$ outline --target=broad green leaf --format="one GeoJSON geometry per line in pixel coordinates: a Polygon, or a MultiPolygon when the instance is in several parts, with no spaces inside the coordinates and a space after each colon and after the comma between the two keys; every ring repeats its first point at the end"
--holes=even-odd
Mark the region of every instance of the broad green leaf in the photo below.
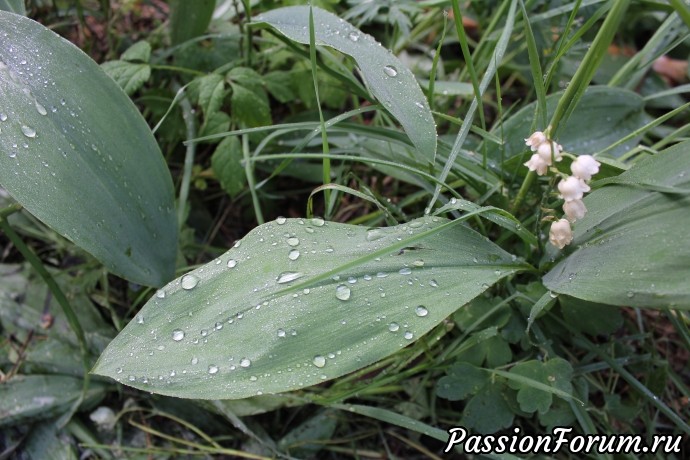
{"type": "MultiPolygon", "coordinates": [[[[644,99],[636,93],[624,89],[601,86],[594,86],[587,89],[574,112],[563,126],[559,128],[557,142],[562,144],[565,150],[577,154],[594,154],[644,125],[648,121],[644,109],[644,99]]],[[[517,112],[496,129],[495,134],[503,137],[506,142],[501,148],[506,149],[504,154],[506,159],[527,151],[524,141],[532,132],[531,127],[533,121],[536,101],[517,112]]],[[[618,157],[638,144],[639,136],[610,151],[609,154],[618,157]]],[[[547,97],[547,110],[549,117],[554,111],[563,93],[556,93],[547,97]]],[[[536,130],[545,130],[545,126],[537,126],[536,130]]],[[[500,149],[493,149],[497,158],[500,149]]]]}
{"type": "Polygon", "coordinates": [[[243,126],[250,127],[254,127],[263,126],[271,124],[271,115],[270,108],[263,98],[252,91],[240,85],[233,84],[231,97],[232,111],[233,118],[240,122],[243,126]]]}
{"type": "MultiPolygon", "coordinates": [[[[316,45],[328,46],[350,56],[355,60],[370,91],[400,123],[417,150],[419,155],[432,165],[435,161],[436,145],[436,134],[435,125],[427,101],[411,71],[395,56],[379,44],[372,36],[362,32],[351,24],[324,10],[313,7],[316,45]]],[[[309,44],[309,6],[295,6],[276,9],[255,17],[254,21],[266,23],[291,40],[304,44],[309,44]]]]}
{"type": "MultiPolygon", "coordinates": [[[[572,367],[568,362],[560,358],[555,358],[545,362],[533,360],[519,363],[510,370],[511,374],[521,376],[533,381],[552,387],[566,393],[572,393],[572,386],[570,381],[572,377],[572,367]]],[[[541,414],[546,413],[551,406],[553,399],[552,393],[535,386],[531,386],[520,381],[508,380],[509,387],[518,390],[517,399],[521,410],[530,413],[537,411],[541,414]]]]}
{"type": "MultiPolygon", "coordinates": [[[[57,416],[68,410],[81,394],[83,384],[82,379],[68,376],[52,375],[33,375],[23,376],[19,375],[0,385],[0,427],[28,422],[57,416]]],[[[81,407],[88,407],[101,400],[105,395],[107,386],[99,382],[91,382],[83,403],[81,407]]]]}
{"type": "Polygon", "coordinates": [[[60,233],[98,258],[109,270],[134,282],[150,285],[161,285],[172,277],[175,264],[177,238],[171,177],[149,128],[135,106],[95,62],[71,44],[41,25],[27,18],[0,11],[0,34],[8,35],[0,43],[0,184],[30,212],[60,233]]]}
{"type": "Polygon", "coordinates": [[[206,31],[211,20],[216,4],[216,0],[197,0],[193,1],[183,0],[170,0],[170,7],[171,15],[169,24],[172,44],[177,45],[200,35],[206,31]]]}
{"type": "Polygon", "coordinates": [[[167,285],[154,296],[103,353],[93,371],[143,390],[180,397],[211,399],[235,399],[299,389],[347,374],[377,361],[414,342],[464,304],[502,278],[526,267],[507,253],[460,222],[430,216],[394,227],[376,229],[326,222],[321,219],[279,219],[254,229],[225,255],[167,285]]]}
{"type": "Polygon", "coordinates": [[[620,309],[609,305],[589,302],[568,296],[559,296],[559,300],[564,319],[568,324],[568,326],[587,334],[596,335],[608,335],[613,333],[623,325],[623,317],[620,309]]]}
{"type": "Polygon", "coordinates": [[[121,59],[125,61],[134,62],[138,61],[141,62],[149,62],[151,54],[152,49],[150,44],[146,41],[140,41],[129,47],[121,56],[121,59]]]}
{"type": "Polygon", "coordinates": [[[69,435],[63,432],[58,429],[59,420],[48,420],[32,426],[23,446],[24,453],[28,459],[57,460],[75,460],[79,459],[75,444],[69,442],[69,435]]]}
{"type": "Polygon", "coordinates": [[[6,11],[17,14],[25,16],[26,14],[26,9],[24,0],[0,0],[0,10],[6,11]]]}
{"type": "Polygon", "coordinates": [[[453,401],[461,400],[466,398],[470,395],[475,394],[484,386],[488,383],[490,376],[486,371],[466,362],[460,362],[449,369],[446,376],[442,377],[437,384],[436,393],[439,397],[453,401]]]}
{"type": "Polygon", "coordinates": [[[690,309],[690,247],[687,243],[690,239],[690,141],[685,141],[637,163],[616,178],[620,183],[607,186],[592,192],[584,200],[589,214],[574,224],[573,252],[554,267],[543,279],[544,284],[553,291],[589,301],[624,306],[690,309]],[[658,187],[684,193],[660,193],[658,187]]]}
{"type": "Polygon", "coordinates": [[[502,429],[510,426],[513,422],[515,416],[507,402],[503,391],[505,387],[501,383],[491,382],[483,387],[479,392],[468,401],[462,414],[461,425],[471,429],[482,434],[487,434],[494,433],[502,429]]]}
{"type": "Polygon", "coordinates": [[[204,76],[198,79],[199,103],[205,116],[208,117],[219,110],[222,104],[225,91],[224,80],[223,76],[218,74],[213,73],[204,76]]]}
{"type": "Polygon", "coordinates": [[[247,181],[245,171],[241,164],[242,157],[242,152],[239,140],[236,136],[224,138],[218,145],[212,156],[211,160],[212,168],[222,187],[231,197],[235,197],[245,188],[247,181]]]}
{"type": "Polygon", "coordinates": [[[263,81],[267,90],[279,103],[287,103],[292,101],[296,98],[292,85],[292,73],[285,71],[274,71],[263,75],[263,81]]]}
{"type": "Polygon", "coordinates": [[[208,136],[216,134],[224,133],[228,131],[230,126],[231,120],[230,116],[223,112],[214,112],[207,118],[202,126],[198,136],[208,136]]]}
{"type": "Polygon", "coordinates": [[[127,95],[132,95],[148,81],[151,75],[151,69],[149,65],[145,63],[134,63],[121,60],[107,61],[101,65],[102,69],[118,84],[127,95]]]}

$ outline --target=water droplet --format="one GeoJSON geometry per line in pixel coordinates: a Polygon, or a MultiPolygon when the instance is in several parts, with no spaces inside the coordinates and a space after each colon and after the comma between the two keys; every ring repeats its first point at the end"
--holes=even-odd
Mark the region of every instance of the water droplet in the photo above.
{"type": "Polygon", "coordinates": [[[194,365],[198,364],[198,359],[197,357],[193,357],[191,361],[191,364],[194,365]]]}
{"type": "Polygon", "coordinates": [[[324,356],[320,355],[316,355],[313,359],[313,364],[317,367],[322,368],[324,367],[326,363],[326,359],[324,356]]]}
{"type": "Polygon", "coordinates": [[[137,318],[137,323],[140,324],[144,324],[144,317],[142,315],[138,315],[137,318]]]}
{"type": "Polygon", "coordinates": [[[428,309],[421,305],[417,307],[416,306],[415,312],[418,317],[424,317],[428,315],[428,309]]]}
{"type": "Polygon", "coordinates": [[[287,219],[285,217],[281,216],[280,216],[276,218],[276,222],[278,225],[282,225],[286,223],[287,219]]]}
{"type": "Polygon", "coordinates": [[[233,259],[229,259],[227,263],[228,268],[232,268],[236,267],[238,263],[237,260],[233,259]]]}
{"type": "Polygon", "coordinates": [[[388,325],[388,330],[392,332],[395,332],[399,330],[400,328],[400,327],[397,323],[393,322],[388,325]]]}
{"type": "Polygon", "coordinates": [[[384,237],[385,233],[378,229],[371,229],[373,230],[368,230],[365,239],[370,242],[378,240],[384,237]]]}
{"type": "Polygon", "coordinates": [[[281,338],[287,337],[286,336],[286,331],[282,329],[278,329],[277,332],[277,336],[281,338]]]}
{"type": "Polygon", "coordinates": [[[161,299],[165,298],[166,294],[164,290],[163,289],[159,289],[156,293],[156,297],[160,299],[161,299]]]}
{"type": "Polygon", "coordinates": [[[32,128],[26,125],[21,125],[21,129],[24,135],[29,138],[35,138],[36,136],[36,131],[32,128]]]}
{"type": "Polygon", "coordinates": [[[315,217],[311,219],[312,226],[313,225],[317,227],[321,227],[324,226],[325,222],[323,218],[319,217],[315,217]]]}
{"type": "Polygon", "coordinates": [[[183,331],[179,329],[175,329],[172,333],[172,339],[177,342],[181,341],[183,339],[185,335],[184,331],[183,331]]]}
{"type": "Polygon", "coordinates": [[[300,253],[298,250],[294,249],[290,251],[288,255],[288,258],[293,261],[299,258],[300,257],[300,253]]]}
{"type": "Polygon", "coordinates": [[[215,327],[216,330],[220,330],[224,327],[223,326],[222,322],[216,322],[215,327]]]}
{"type": "Polygon", "coordinates": [[[356,42],[359,40],[360,36],[358,32],[354,31],[353,31],[348,34],[349,41],[350,39],[352,42],[356,42]]]}
{"type": "Polygon", "coordinates": [[[15,151],[9,151],[8,154],[9,157],[12,158],[16,158],[17,154],[17,152],[15,151]]]}
{"type": "Polygon", "coordinates": [[[299,239],[296,237],[291,237],[287,239],[287,244],[290,246],[294,247],[299,245],[299,239]]]}
{"type": "Polygon", "coordinates": [[[186,290],[190,290],[196,287],[199,281],[199,278],[194,275],[189,274],[187,275],[186,275],[182,278],[181,283],[182,288],[186,290]]]}
{"type": "Polygon", "coordinates": [[[5,122],[8,118],[8,116],[6,114],[2,113],[0,113],[0,120],[1,122],[5,122]]]}
{"type": "Polygon", "coordinates": [[[218,373],[219,369],[218,366],[214,365],[210,365],[208,368],[208,373],[213,375],[214,374],[218,373]]]}
{"type": "Polygon", "coordinates": [[[406,340],[411,340],[413,337],[413,333],[410,331],[406,331],[403,336],[406,340]]]}
{"type": "Polygon", "coordinates": [[[436,280],[433,279],[429,281],[429,285],[433,287],[438,287],[438,284],[436,280]]]}
{"type": "Polygon", "coordinates": [[[350,298],[351,294],[351,291],[349,287],[345,285],[341,284],[336,287],[336,296],[339,300],[346,301],[350,298]]]}
{"type": "Polygon", "coordinates": [[[246,358],[242,358],[240,361],[240,366],[244,368],[247,368],[251,366],[251,362],[250,359],[246,358]]]}
{"type": "Polygon", "coordinates": [[[38,113],[45,116],[46,114],[47,116],[47,111],[43,105],[42,105],[37,101],[35,101],[35,106],[38,113]]]}
{"type": "Polygon", "coordinates": [[[354,277],[350,276],[347,280],[349,284],[355,284],[357,281],[358,280],[354,277]]]}
{"type": "Polygon", "coordinates": [[[295,280],[303,276],[303,274],[299,272],[283,272],[278,276],[277,280],[276,280],[278,284],[282,284],[290,282],[295,280]]]}
{"type": "Polygon", "coordinates": [[[397,69],[395,67],[388,65],[383,68],[385,74],[390,77],[396,77],[398,73],[397,69]]]}
{"type": "Polygon", "coordinates": [[[399,274],[404,275],[410,275],[412,271],[411,270],[411,269],[406,267],[399,270],[399,274]]]}
{"type": "Polygon", "coordinates": [[[635,294],[633,293],[635,292],[629,291],[628,291],[626,295],[627,295],[628,298],[633,298],[635,294]]]}
{"type": "Polygon", "coordinates": [[[128,379],[130,382],[134,382],[136,379],[136,377],[132,375],[130,375],[129,374],[128,379]]]}
{"type": "Polygon", "coordinates": [[[389,274],[385,272],[379,272],[376,274],[377,278],[386,278],[389,274]]]}
{"type": "Polygon", "coordinates": [[[413,260],[412,265],[416,267],[420,267],[424,266],[424,261],[422,259],[418,259],[414,261],[413,260]]]}

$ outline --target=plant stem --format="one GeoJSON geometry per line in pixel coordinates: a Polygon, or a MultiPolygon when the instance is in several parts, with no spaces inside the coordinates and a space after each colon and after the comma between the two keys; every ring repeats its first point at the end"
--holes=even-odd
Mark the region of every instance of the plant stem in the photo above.
{"type": "Polygon", "coordinates": [[[534,171],[529,171],[525,178],[511,207],[509,211],[513,214],[515,214],[525,197],[534,180],[536,175],[534,171]]]}
{"type": "MultiPolygon", "coordinates": [[[[186,219],[186,210],[191,178],[192,170],[194,162],[196,145],[193,141],[186,144],[186,151],[179,197],[178,204],[178,226],[181,229],[186,219]]],[[[183,118],[185,123],[187,140],[196,138],[196,127],[194,115],[191,104],[185,94],[180,100],[180,106],[183,112],[183,118]]],[[[179,84],[174,83],[173,88],[177,93],[181,88],[179,84]]]]}

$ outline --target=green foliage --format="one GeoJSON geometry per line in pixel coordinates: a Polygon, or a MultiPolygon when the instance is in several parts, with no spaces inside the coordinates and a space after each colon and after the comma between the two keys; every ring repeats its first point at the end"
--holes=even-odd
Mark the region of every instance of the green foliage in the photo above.
{"type": "Polygon", "coordinates": [[[7,108],[3,108],[2,145],[0,159],[0,184],[31,213],[102,261],[113,272],[136,282],[151,285],[161,285],[172,277],[176,243],[171,178],[150,130],[133,104],[93,61],[68,42],[60,39],[52,31],[29,19],[0,11],[0,33],[11,37],[0,42],[1,61],[0,76],[7,108]]]}
{"type": "Polygon", "coordinates": [[[7,456],[99,456],[277,458],[440,457],[451,426],[464,426],[470,433],[545,434],[557,426],[572,426],[575,434],[681,435],[690,433],[686,356],[690,347],[688,221],[688,85],[682,73],[672,76],[662,56],[687,59],[687,7],[680,2],[568,2],[316,1],[171,1],[168,12],[159,2],[0,2],[0,172],[0,450],[7,456]],[[601,163],[584,200],[588,212],[571,224],[574,240],[559,251],[548,239],[550,225],[563,216],[565,192],[557,184],[589,154],[601,163]],[[563,147],[562,159],[540,176],[523,165],[533,154],[524,139],[538,129],[563,147]],[[6,10],[36,18],[102,62],[101,67],[44,27],[6,10]],[[175,210],[172,183],[179,192],[175,210]]]}

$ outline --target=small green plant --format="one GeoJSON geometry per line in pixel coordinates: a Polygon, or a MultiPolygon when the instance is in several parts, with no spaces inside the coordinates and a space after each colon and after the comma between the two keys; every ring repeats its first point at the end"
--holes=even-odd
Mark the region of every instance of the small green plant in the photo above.
{"type": "MultiPolygon", "coordinates": [[[[447,433],[433,426],[459,424],[479,433],[494,433],[530,419],[532,432],[572,424],[585,434],[610,429],[609,419],[639,418],[642,400],[667,422],[669,433],[689,433],[687,406],[674,406],[653,394],[666,388],[638,376],[659,364],[630,350],[637,336],[611,341],[628,315],[616,307],[633,307],[638,320],[649,311],[664,312],[687,350],[690,301],[690,160],[686,124],[672,130],[670,119],[686,112],[688,104],[660,109],[650,102],[680,97],[687,88],[654,90],[643,96],[632,90],[651,81],[645,73],[660,54],[685,45],[687,8],[678,2],[665,9],[665,24],[636,56],[611,71],[609,48],[626,17],[639,13],[636,1],[576,3],[541,12],[533,3],[513,0],[489,10],[477,5],[474,19],[487,25],[480,39],[467,35],[458,1],[450,2],[454,17],[442,16],[436,4],[350,2],[349,18],[359,18],[358,27],[324,9],[299,4],[250,15],[250,2],[208,2],[171,2],[170,38],[156,34],[132,44],[101,66],[43,26],[21,15],[13,1],[0,4],[0,43],[0,184],[12,198],[0,197],[0,227],[63,308],[63,315],[45,327],[46,342],[26,356],[0,355],[0,426],[61,416],[54,430],[67,426],[78,439],[102,449],[71,416],[110,395],[113,381],[153,394],[186,398],[242,427],[237,416],[310,403],[327,407],[275,444],[260,442],[269,455],[314,455],[337,429],[337,410],[346,410],[447,441],[447,433]],[[199,246],[195,234],[207,217],[199,201],[211,196],[210,189],[258,223],[225,251],[211,235],[199,246]],[[36,227],[72,252],[62,237],[82,249],[76,275],[47,268],[25,241],[37,233],[36,227]],[[421,57],[430,70],[420,78],[393,51],[430,31],[443,32],[421,57]],[[307,210],[303,216],[282,217],[274,203],[284,178],[293,178],[307,191],[297,195],[307,210]],[[531,102],[504,110],[501,97],[515,99],[501,72],[512,72],[531,102]],[[136,298],[113,306],[108,271],[133,283],[123,289],[136,298]],[[349,196],[371,207],[346,223],[337,221],[349,196]],[[404,392],[409,399],[392,407],[376,407],[376,396],[404,392]],[[79,351],[81,359],[52,364],[48,350],[79,351]],[[394,30],[375,36],[363,30],[369,21],[388,23],[394,30]],[[399,194],[375,188],[377,174],[393,179],[399,194]],[[221,18],[220,34],[204,35],[214,14],[221,18]],[[130,98],[137,96],[164,149],[130,98]],[[446,47],[462,52],[466,65],[453,65],[446,47]],[[636,396],[618,394],[618,379],[636,391],[636,396]],[[86,296],[98,285],[103,292],[93,304],[86,296]],[[371,405],[343,405],[356,395],[371,405]],[[558,40],[551,40],[546,24],[559,28],[558,40]],[[448,23],[454,21],[455,37],[447,44],[448,23]],[[58,388],[42,400],[42,387],[58,388]],[[429,398],[447,403],[438,412],[429,398]],[[603,410],[591,405],[603,393],[603,410]]],[[[0,323],[16,343],[30,343],[34,331],[22,325],[22,317],[52,319],[41,307],[41,291],[24,265],[0,265],[0,323]]],[[[210,443],[198,451],[236,455],[164,407],[152,411],[186,427],[210,443]]],[[[687,370],[666,369],[659,374],[687,399],[687,370]]],[[[93,423],[113,428],[116,416],[102,408],[92,414],[93,423]]]]}

